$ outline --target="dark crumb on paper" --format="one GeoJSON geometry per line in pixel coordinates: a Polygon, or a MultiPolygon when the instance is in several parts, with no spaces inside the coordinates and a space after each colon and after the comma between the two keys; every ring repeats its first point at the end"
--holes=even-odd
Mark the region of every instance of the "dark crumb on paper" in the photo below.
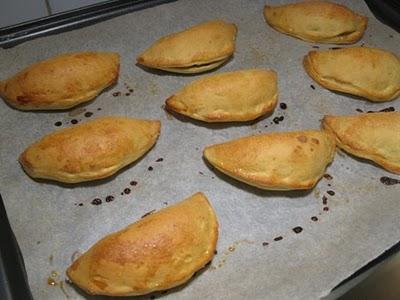
{"type": "Polygon", "coordinates": [[[323,210],[325,211],[329,211],[329,207],[324,207],[323,210]]]}
{"type": "Polygon", "coordinates": [[[125,93],[125,96],[130,96],[130,93],[125,93]]]}
{"type": "Polygon", "coordinates": [[[204,175],[204,173],[200,171],[199,172],[200,175],[204,175]]]}
{"type": "Polygon", "coordinates": [[[162,158],[159,158],[155,161],[157,162],[161,162],[165,159],[162,158]]]}
{"type": "Polygon", "coordinates": [[[279,237],[275,237],[274,240],[275,241],[279,241],[283,239],[283,237],[281,236],[277,236],[279,237]]]}
{"type": "Polygon", "coordinates": [[[96,198],[92,200],[91,203],[93,205],[101,205],[102,204],[102,200],[100,198],[96,198]]]}
{"type": "Polygon", "coordinates": [[[125,188],[123,192],[125,193],[123,194],[130,194],[131,193],[131,189],[127,188],[125,188]]]}
{"type": "Polygon", "coordinates": [[[131,88],[129,88],[129,92],[132,93],[135,91],[131,88]]]}
{"type": "Polygon", "coordinates": [[[331,50],[335,50],[342,49],[342,47],[330,47],[329,49],[331,50]]]}
{"type": "Polygon", "coordinates": [[[36,243],[38,246],[41,242],[42,241],[37,241],[36,243]]]}
{"type": "Polygon", "coordinates": [[[273,120],[274,123],[277,124],[278,124],[284,120],[284,117],[282,116],[278,117],[275,117],[273,120]]]}
{"type": "Polygon", "coordinates": [[[200,149],[197,147],[194,149],[198,151],[200,149]]]}
{"type": "Polygon", "coordinates": [[[330,196],[334,196],[335,194],[335,192],[331,190],[328,190],[327,192],[330,196]]]}
{"type": "Polygon", "coordinates": [[[326,174],[323,175],[324,178],[328,180],[332,180],[333,178],[331,175],[326,173],[326,174]]]}
{"type": "Polygon", "coordinates": [[[287,109],[287,104],[282,102],[281,104],[280,102],[280,108],[283,110],[287,109]]]}
{"type": "Polygon", "coordinates": [[[360,113],[363,113],[363,110],[358,108],[355,110],[360,113]]]}
{"type": "Polygon", "coordinates": [[[87,112],[83,115],[88,118],[92,116],[94,114],[91,112],[87,112]]]}
{"type": "Polygon", "coordinates": [[[384,176],[380,178],[380,182],[383,184],[390,186],[391,185],[400,184],[400,180],[394,178],[386,177],[388,176],[384,176]]]}
{"type": "Polygon", "coordinates": [[[312,47],[312,48],[317,49],[321,48],[320,47],[315,45],[313,46],[312,47]]]}
{"type": "Polygon", "coordinates": [[[217,255],[218,253],[218,251],[216,249],[214,252],[214,255],[217,255]]]}
{"type": "Polygon", "coordinates": [[[60,121],[58,121],[53,124],[58,127],[62,125],[62,122],[60,121]]]}
{"type": "Polygon", "coordinates": [[[131,181],[130,184],[131,186],[135,186],[139,183],[136,181],[131,181]]]}
{"type": "Polygon", "coordinates": [[[148,168],[148,171],[152,171],[153,169],[152,165],[151,167],[150,165],[148,168]]]}
{"type": "Polygon", "coordinates": [[[78,122],[78,120],[76,119],[72,119],[71,122],[71,124],[77,124],[78,122]]]}
{"type": "Polygon", "coordinates": [[[328,200],[326,196],[324,195],[323,194],[322,201],[323,205],[327,205],[327,200],[328,200]]]}
{"type": "Polygon", "coordinates": [[[268,242],[264,242],[263,241],[262,246],[268,246],[270,244],[268,242]]]}
{"type": "Polygon", "coordinates": [[[103,109],[101,108],[97,108],[97,111],[101,111],[103,109]]]}
{"type": "Polygon", "coordinates": [[[114,200],[114,196],[110,195],[106,197],[105,200],[107,202],[112,202],[114,200]]]}
{"type": "Polygon", "coordinates": [[[141,218],[144,218],[150,215],[156,211],[155,209],[154,209],[150,211],[141,216],[141,218]]]}
{"type": "Polygon", "coordinates": [[[112,94],[114,98],[115,97],[121,96],[121,92],[115,92],[112,94]]]}
{"type": "Polygon", "coordinates": [[[120,195],[124,195],[123,191],[122,193],[121,191],[120,195]]]}
{"type": "Polygon", "coordinates": [[[168,202],[163,202],[164,205],[168,205],[168,202]]]}
{"type": "Polygon", "coordinates": [[[314,90],[315,90],[315,86],[312,84],[309,86],[314,90]]]}
{"type": "Polygon", "coordinates": [[[333,186],[329,183],[326,185],[329,187],[333,186]]]}
{"type": "Polygon", "coordinates": [[[395,111],[395,108],[391,106],[392,107],[389,107],[382,109],[378,111],[376,111],[370,110],[366,112],[368,113],[383,112],[391,112],[395,111]]]}
{"type": "Polygon", "coordinates": [[[263,126],[266,128],[269,126],[267,125],[263,126]]]}
{"type": "Polygon", "coordinates": [[[212,175],[211,179],[215,179],[214,175],[213,177],[212,175]]]}
{"type": "Polygon", "coordinates": [[[393,35],[391,34],[390,33],[389,38],[393,38],[393,35]]]}
{"type": "Polygon", "coordinates": [[[385,108],[379,111],[380,112],[391,112],[395,111],[395,108],[393,107],[389,107],[385,108]]]}
{"type": "Polygon", "coordinates": [[[314,216],[312,216],[311,219],[313,222],[317,222],[318,221],[318,217],[314,216]]]}
{"type": "Polygon", "coordinates": [[[83,203],[79,203],[78,206],[83,206],[83,203]]]}
{"type": "Polygon", "coordinates": [[[299,226],[295,227],[292,229],[296,234],[297,234],[301,233],[303,230],[303,228],[299,226]]]}

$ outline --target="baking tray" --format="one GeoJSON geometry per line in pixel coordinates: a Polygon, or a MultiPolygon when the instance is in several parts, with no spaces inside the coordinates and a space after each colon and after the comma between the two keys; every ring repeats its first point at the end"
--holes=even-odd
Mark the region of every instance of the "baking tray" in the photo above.
{"type": "MultiPolygon", "coordinates": [[[[202,159],[202,149],[207,145],[250,134],[318,127],[323,114],[341,114],[383,109],[389,107],[399,110],[398,102],[375,104],[330,92],[318,86],[305,73],[301,64],[304,54],[316,47],[326,49],[334,46],[307,43],[281,34],[266,25],[262,15],[264,1],[181,1],[139,11],[81,29],[34,40],[0,52],[0,78],[6,78],[28,64],[62,52],[89,50],[118,51],[122,57],[119,83],[103,93],[95,100],[74,110],[59,112],[19,112],[0,102],[0,137],[2,141],[0,150],[2,192],[11,223],[25,259],[30,286],[35,299],[78,299],[88,297],[66,282],[64,272],[70,261],[104,235],[122,228],[153,209],[159,209],[182,199],[197,191],[202,191],[208,196],[218,215],[220,226],[218,253],[209,267],[183,287],[152,296],[174,299],[232,298],[311,299],[322,297],[340,282],[400,240],[399,199],[399,185],[385,186],[379,179],[384,176],[396,177],[371,164],[339,153],[327,171],[330,175],[322,179],[314,190],[306,192],[268,192],[247,186],[212,170],[202,159]],[[270,68],[276,70],[279,76],[280,102],[287,103],[287,109],[277,108],[274,114],[251,124],[226,124],[210,125],[167,114],[162,107],[165,99],[188,82],[205,75],[183,76],[148,70],[135,65],[135,57],[157,38],[195,24],[217,18],[236,23],[238,27],[237,50],[233,59],[213,73],[248,68],[270,68]],[[73,186],[33,180],[26,176],[17,162],[18,155],[33,141],[58,128],[55,124],[60,121],[65,128],[76,122],[81,123],[102,115],[120,115],[141,118],[161,119],[162,124],[161,135],[155,147],[142,159],[110,179],[73,186]],[[103,200],[101,205],[90,204],[95,197],[103,200]],[[109,194],[116,198],[111,203],[104,200],[109,194]],[[299,234],[293,231],[296,226],[303,229],[299,234]],[[326,206],[321,199],[328,195],[326,206]],[[334,191],[334,196],[327,194],[328,189],[334,191]]],[[[370,18],[365,36],[357,45],[380,47],[396,52],[399,44],[399,34],[375,19],[363,2],[339,1],[370,18]]],[[[287,1],[273,1],[278,5],[287,1]]]]}
{"type": "Polygon", "coordinates": [[[5,27],[0,29],[0,47],[7,48],[14,46],[19,43],[41,36],[45,35],[58,33],[87,25],[96,23],[110,18],[130,12],[147,8],[157,5],[176,0],[110,0],[104,2],[86,6],[65,12],[54,14],[48,16],[25,22],[5,27]]]}

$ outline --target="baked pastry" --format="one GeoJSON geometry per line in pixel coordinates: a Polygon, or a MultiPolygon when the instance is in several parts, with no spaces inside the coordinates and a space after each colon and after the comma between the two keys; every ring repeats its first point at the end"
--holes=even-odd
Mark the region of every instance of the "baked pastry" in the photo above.
{"type": "Polygon", "coordinates": [[[88,101],[94,98],[104,89],[117,81],[119,74],[119,54],[110,52],[80,52],[64,54],[34,64],[26,68],[7,80],[0,82],[0,96],[12,106],[21,110],[47,110],[66,109],[88,101]]]}
{"type": "Polygon", "coordinates": [[[135,161],[150,149],[155,143],[160,131],[160,121],[139,120],[121,117],[103,117],[70,128],[58,130],[45,136],[41,139],[27,148],[20,156],[19,161],[28,175],[34,178],[49,179],[67,183],[74,183],[104,178],[112,175],[122,168],[135,161]]]}
{"type": "Polygon", "coordinates": [[[137,62],[142,65],[153,68],[179,73],[197,73],[213,69],[221,65],[231,57],[235,50],[235,41],[237,29],[234,24],[230,24],[220,20],[215,20],[196,25],[183,31],[171,34],[158,40],[141,54],[137,58],[137,62]]]}
{"type": "Polygon", "coordinates": [[[269,112],[273,111],[276,105],[278,96],[277,77],[275,71],[270,71],[258,69],[256,69],[222,73],[201,78],[190,83],[174,95],[165,100],[167,109],[190,117],[201,121],[210,122],[246,121],[253,120],[269,112]]]}
{"type": "Polygon", "coordinates": [[[338,44],[349,44],[354,43],[361,38],[366,28],[368,19],[364,16],[355,13],[345,6],[330,2],[324,1],[306,1],[302,2],[273,7],[266,5],[264,9],[264,15],[266,20],[269,25],[278,31],[291,36],[307,41],[312,42],[338,44]]]}
{"type": "Polygon", "coordinates": [[[324,128],[334,134],[337,146],[351,154],[366,159],[373,161],[387,170],[400,175],[400,112],[380,112],[378,113],[371,113],[343,116],[325,116],[322,121],[324,128]]]}
{"type": "Polygon", "coordinates": [[[335,141],[333,136],[325,131],[317,130],[306,130],[308,131],[288,132],[278,132],[244,137],[223,143],[206,147],[204,151],[205,158],[215,167],[220,171],[238,180],[262,189],[273,190],[286,190],[309,189],[315,185],[324,173],[326,166],[333,160],[335,152],[335,141]]]}
{"type": "Polygon", "coordinates": [[[218,236],[218,222],[214,211],[203,193],[197,193],[176,204],[145,217],[122,230],[111,234],[100,240],[81,256],[68,268],[67,275],[75,284],[90,294],[114,296],[129,296],[146,294],[151,292],[168,289],[182,284],[189,280],[195,272],[202,268],[213,258],[218,236]]]}
{"type": "Polygon", "coordinates": [[[304,57],[304,68],[311,77],[322,86],[332,90],[343,92],[363,97],[375,102],[381,102],[395,99],[400,93],[400,59],[395,54],[381,49],[362,47],[353,47],[351,48],[344,48],[335,50],[311,51],[304,57]]]}

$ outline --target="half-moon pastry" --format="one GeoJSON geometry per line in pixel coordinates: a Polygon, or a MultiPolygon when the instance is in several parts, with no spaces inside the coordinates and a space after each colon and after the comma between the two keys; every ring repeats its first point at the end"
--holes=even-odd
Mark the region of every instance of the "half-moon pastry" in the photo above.
{"type": "Polygon", "coordinates": [[[119,54],[111,52],[80,52],[60,55],[34,64],[26,68],[10,78],[0,82],[0,95],[7,103],[16,108],[22,110],[47,110],[66,109],[88,101],[94,98],[103,90],[117,81],[119,74],[119,54]]]}
{"type": "Polygon", "coordinates": [[[277,77],[275,71],[270,71],[258,69],[222,73],[201,78],[190,83],[174,95],[170,97],[166,100],[166,108],[168,109],[201,121],[210,122],[247,121],[255,119],[269,112],[273,111],[276,105],[278,96],[277,77]]]}
{"type": "Polygon", "coordinates": [[[151,120],[139,120],[122,117],[103,117],[70,128],[58,130],[45,136],[35,143],[31,145],[21,154],[19,161],[28,175],[34,178],[49,179],[67,183],[75,183],[104,178],[112,175],[122,168],[133,162],[143,155],[156,143],[160,130],[160,122],[151,120]]]}
{"type": "Polygon", "coordinates": [[[381,102],[395,99],[400,93],[400,59],[395,54],[381,49],[362,47],[352,47],[333,50],[315,51],[311,51],[304,57],[304,67],[310,77],[324,87],[333,90],[363,97],[375,102],[381,102]]]}
{"type": "Polygon", "coordinates": [[[325,131],[317,130],[305,130],[307,131],[289,132],[278,132],[244,137],[219,144],[206,147],[204,151],[205,158],[215,167],[220,171],[238,180],[262,189],[273,190],[285,190],[308,189],[312,188],[318,181],[324,173],[327,166],[333,159],[335,154],[335,141],[333,136],[325,131]]]}
{"type": "Polygon", "coordinates": [[[378,113],[369,113],[356,115],[340,116],[325,116],[322,121],[324,128],[334,134],[337,146],[341,148],[349,153],[359,157],[373,161],[387,170],[400,175],[400,112],[380,112],[378,113]]]}
{"type": "Polygon", "coordinates": [[[137,62],[142,65],[153,68],[179,73],[198,73],[213,69],[222,64],[230,58],[235,50],[235,41],[237,29],[234,24],[230,24],[220,20],[216,20],[199,24],[183,31],[171,34],[158,40],[141,54],[137,58],[137,62]]]}
{"type": "Polygon", "coordinates": [[[111,234],[100,240],[74,262],[67,270],[68,277],[77,285],[90,294],[114,296],[134,296],[167,289],[183,284],[191,278],[195,272],[202,268],[213,258],[218,236],[218,222],[214,211],[204,194],[197,193],[192,196],[176,204],[145,217],[122,230],[111,234]]]}
{"type": "Polygon", "coordinates": [[[266,5],[264,9],[264,15],[266,20],[269,25],[278,31],[283,33],[306,41],[322,43],[343,44],[349,44],[354,43],[361,38],[366,28],[368,19],[364,16],[355,13],[345,6],[325,1],[305,1],[302,2],[273,7],[266,5]]]}

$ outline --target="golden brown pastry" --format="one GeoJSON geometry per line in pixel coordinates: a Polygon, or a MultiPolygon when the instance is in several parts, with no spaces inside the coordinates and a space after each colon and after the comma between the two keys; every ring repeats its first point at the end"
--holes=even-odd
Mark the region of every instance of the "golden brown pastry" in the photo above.
{"type": "Polygon", "coordinates": [[[197,193],[192,196],[176,204],[145,217],[122,230],[109,235],[100,240],[74,262],[67,270],[68,277],[77,285],[90,294],[116,296],[129,296],[146,294],[151,292],[168,289],[182,284],[191,278],[195,272],[202,268],[213,258],[218,236],[218,222],[214,211],[203,193],[197,193]]]}
{"type": "Polygon", "coordinates": [[[335,141],[333,136],[325,131],[317,130],[306,130],[308,131],[288,132],[280,132],[244,137],[223,143],[206,147],[204,151],[205,158],[215,167],[220,171],[238,180],[262,189],[273,190],[285,190],[310,189],[316,184],[323,174],[327,165],[333,160],[335,152],[335,141]]]}
{"type": "Polygon", "coordinates": [[[336,139],[337,146],[354,155],[363,158],[368,159],[373,161],[387,170],[400,175],[400,112],[381,112],[379,113],[372,113],[344,116],[325,116],[322,121],[324,128],[333,133],[336,139]]]}
{"type": "Polygon", "coordinates": [[[41,178],[54,180],[67,183],[74,183],[104,178],[112,175],[122,168],[133,162],[143,155],[156,143],[160,130],[160,122],[151,120],[139,120],[121,117],[103,117],[70,128],[58,130],[45,136],[41,139],[27,148],[21,155],[19,160],[27,174],[34,178],[41,178]]]}
{"type": "Polygon", "coordinates": [[[119,54],[110,52],[81,52],[60,55],[34,64],[26,68],[7,80],[0,82],[0,96],[12,106],[21,110],[45,110],[66,109],[88,101],[94,98],[104,89],[117,81],[119,74],[119,54]]]}
{"type": "Polygon", "coordinates": [[[166,100],[166,108],[168,109],[201,121],[210,122],[247,121],[255,119],[269,112],[273,111],[276,105],[278,96],[277,77],[275,71],[270,71],[258,69],[222,73],[201,78],[190,83],[174,95],[170,97],[166,100]]]}
{"type": "Polygon", "coordinates": [[[237,29],[234,24],[230,24],[220,20],[216,20],[199,24],[183,31],[171,34],[158,40],[141,54],[137,58],[137,62],[142,65],[153,68],[179,73],[197,73],[213,69],[222,64],[230,58],[234,52],[235,48],[235,41],[237,29]]]}
{"type": "Polygon", "coordinates": [[[310,51],[304,59],[304,68],[311,77],[322,86],[332,90],[343,92],[363,97],[375,102],[381,102],[395,99],[400,93],[400,59],[395,54],[381,49],[362,47],[353,47],[334,50],[314,51],[310,51]]]}
{"type": "Polygon", "coordinates": [[[306,41],[322,43],[343,44],[349,44],[354,43],[361,38],[366,28],[368,19],[364,16],[355,13],[345,6],[330,2],[324,1],[305,1],[302,2],[273,7],[266,5],[264,9],[264,15],[268,24],[278,31],[283,33],[306,41]]]}

